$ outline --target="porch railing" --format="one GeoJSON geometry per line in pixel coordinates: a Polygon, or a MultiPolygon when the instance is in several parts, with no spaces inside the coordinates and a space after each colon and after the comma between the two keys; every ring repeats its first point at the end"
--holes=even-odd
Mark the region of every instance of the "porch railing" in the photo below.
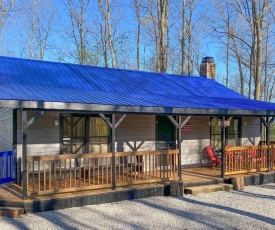
{"type": "MultiPolygon", "coordinates": [[[[232,147],[226,148],[225,157],[225,175],[229,175],[241,173],[255,172],[260,171],[265,171],[269,168],[267,167],[268,153],[268,146],[266,145],[261,145],[257,146],[244,146],[232,147]]],[[[271,168],[275,170],[275,145],[270,145],[271,157],[271,168]]]]}
{"type": "MultiPolygon", "coordinates": [[[[103,188],[111,188],[113,179],[112,176],[112,153],[88,153],[86,154],[72,154],[48,156],[32,156],[27,158],[27,187],[28,195],[41,194],[46,194],[76,191],[103,188]]],[[[134,184],[149,183],[173,180],[178,179],[178,156],[179,152],[176,148],[172,150],[154,151],[126,152],[117,152],[115,159],[115,178],[117,186],[122,186],[134,184]]]]}

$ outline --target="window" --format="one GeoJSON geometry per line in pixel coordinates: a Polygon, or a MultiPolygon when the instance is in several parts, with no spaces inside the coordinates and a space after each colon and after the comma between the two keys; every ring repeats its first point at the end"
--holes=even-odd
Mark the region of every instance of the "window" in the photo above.
{"type": "Polygon", "coordinates": [[[109,152],[109,146],[110,128],[106,123],[101,117],[90,117],[89,128],[90,129],[89,136],[89,152],[92,153],[105,153],[109,152]]]}
{"type": "MultiPolygon", "coordinates": [[[[240,129],[241,131],[241,119],[239,118],[233,118],[230,122],[230,126],[226,127],[225,134],[226,144],[228,144],[231,146],[239,146],[240,144],[240,140],[241,134],[240,129]]],[[[216,119],[211,118],[211,131],[210,129],[211,135],[211,144],[215,150],[219,150],[221,149],[222,141],[222,129],[215,120],[216,119]]]]}
{"type": "Polygon", "coordinates": [[[63,151],[60,151],[68,154],[92,153],[104,153],[109,152],[110,133],[110,128],[106,123],[101,117],[89,116],[62,116],[62,124],[63,128],[62,131],[63,151]]]}

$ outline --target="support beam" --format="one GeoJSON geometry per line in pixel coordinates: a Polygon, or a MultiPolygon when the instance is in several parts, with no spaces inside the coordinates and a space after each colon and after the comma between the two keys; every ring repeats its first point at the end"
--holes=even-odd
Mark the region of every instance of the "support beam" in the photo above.
{"type": "MultiPolygon", "coordinates": [[[[181,163],[182,154],[181,143],[182,139],[181,132],[181,128],[176,129],[178,130],[178,148],[179,152],[178,163],[178,171],[179,181],[182,181],[182,161],[181,163]]],[[[178,121],[180,125],[181,123],[181,116],[178,116],[178,121]]]]}
{"type": "Polygon", "coordinates": [[[261,122],[263,123],[266,128],[268,125],[268,124],[265,119],[264,117],[260,117],[261,122]]]}
{"type": "Polygon", "coordinates": [[[112,124],[108,118],[103,114],[99,114],[100,117],[108,124],[110,128],[112,128],[112,124]]]}
{"type": "Polygon", "coordinates": [[[173,116],[171,116],[167,115],[167,116],[174,125],[176,128],[180,128],[180,129],[190,120],[191,116],[186,117],[186,118],[183,122],[179,122],[179,123],[175,120],[173,116]]]}
{"type": "Polygon", "coordinates": [[[23,170],[23,198],[24,200],[27,199],[27,163],[27,129],[28,125],[27,118],[27,111],[23,110],[22,111],[22,141],[23,139],[22,146],[22,152],[23,170]]]}
{"type": "Polygon", "coordinates": [[[270,143],[270,126],[269,119],[270,118],[266,117],[266,123],[268,124],[266,128],[266,144],[268,145],[267,154],[267,166],[269,172],[271,168],[271,166],[270,168],[271,158],[270,143]]]}
{"type": "Polygon", "coordinates": [[[115,114],[112,114],[112,118],[110,123],[110,120],[103,114],[99,114],[99,115],[109,126],[112,130],[112,140],[111,144],[112,156],[112,172],[111,170],[112,178],[112,189],[115,190],[116,188],[116,172],[115,155],[115,140],[116,134],[115,130],[120,124],[124,119],[126,117],[126,113],[125,115],[124,113],[116,123],[115,114]]]}
{"type": "Polygon", "coordinates": [[[115,190],[116,188],[116,172],[115,155],[115,131],[116,125],[115,114],[112,114],[112,128],[111,126],[112,132],[112,142],[111,146],[112,152],[112,172],[111,170],[112,176],[112,189],[115,190]]]}
{"type": "Polygon", "coordinates": [[[39,111],[28,121],[27,122],[27,128],[33,124],[40,116],[44,114],[44,111],[39,111]]]}
{"type": "Polygon", "coordinates": [[[182,140],[181,130],[184,125],[190,120],[191,116],[186,117],[186,118],[182,123],[182,117],[180,116],[178,116],[178,122],[175,120],[173,116],[167,115],[167,116],[174,125],[176,128],[178,132],[178,148],[179,152],[178,165],[178,172],[179,180],[182,181],[182,164],[181,160],[182,154],[181,144],[182,140]]]}
{"type": "Polygon", "coordinates": [[[126,116],[126,114],[123,114],[117,122],[116,121],[115,128],[117,128],[124,119],[126,116]]]}
{"type": "Polygon", "coordinates": [[[89,151],[90,134],[90,131],[89,127],[90,127],[89,125],[90,121],[90,117],[87,117],[86,115],[85,120],[85,153],[88,153],[89,151]]]}
{"type": "Polygon", "coordinates": [[[265,117],[260,117],[260,119],[264,125],[266,129],[266,145],[268,145],[267,156],[267,167],[269,172],[271,169],[271,158],[270,141],[270,126],[272,122],[274,122],[275,117],[273,117],[270,119],[269,117],[263,118],[265,117]]]}
{"type": "Polygon", "coordinates": [[[18,156],[17,153],[17,146],[18,142],[17,135],[17,117],[18,119],[17,113],[17,109],[13,109],[13,143],[14,159],[15,159],[14,162],[14,169],[15,181],[16,183],[20,183],[20,176],[18,176],[22,173],[21,172],[17,172],[19,171],[17,167],[18,156]]]}
{"type": "Polygon", "coordinates": [[[221,160],[221,178],[224,178],[225,172],[224,164],[225,148],[226,143],[225,134],[226,127],[225,124],[225,116],[223,116],[222,135],[222,145],[221,160]]]}

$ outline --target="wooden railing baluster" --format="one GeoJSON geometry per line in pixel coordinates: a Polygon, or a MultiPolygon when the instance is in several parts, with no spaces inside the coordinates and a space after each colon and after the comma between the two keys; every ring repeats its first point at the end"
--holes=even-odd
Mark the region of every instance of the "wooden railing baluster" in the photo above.
{"type": "MultiPolygon", "coordinates": [[[[45,194],[83,190],[101,188],[111,188],[113,179],[111,174],[109,175],[112,169],[112,153],[88,154],[71,154],[40,156],[32,156],[27,158],[27,164],[31,165],[30,172],[32,176],[30,194],[45,194]]],[[[178,177],[177,172],[177,167],[178,150],[167,150],[165,151],[156,150],[152,151],[126,152],[120,152],[116,153],[116,166],[117,186],[121,186],[131,184],[135,184],[157,182],[164,180],[176,179],[178,177]]],[[[28,176],[26,181],[29,183],[28,176]]]]}

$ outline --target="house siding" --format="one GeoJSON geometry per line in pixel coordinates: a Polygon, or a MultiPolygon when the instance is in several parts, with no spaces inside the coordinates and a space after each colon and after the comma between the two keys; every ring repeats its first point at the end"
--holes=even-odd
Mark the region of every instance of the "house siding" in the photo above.
{"type": "MultiPolygon", "coordinates": [[[[190,126],[190,132],[182,132],[182,141],[181,145],[182,151],[182,165],[197,165],[201,164],[201,153],[204,147],[205,147],[210,144],[210,129],[208,124],[206,123],[209,121],[209,117],[196,116],[192,116],[190,120],[186,123],[191,125],[190,126]]],[[[182,116],[182,120],[186,119],[182,116]]]]}
{"type": "MultiPolygon", "coordinates": [[[[27,128],[27,146],[28,156],[41,155],[55,155],[60,153],[60,137],[59,126],[54,126],[53,123],[54,118],[59,120],[59,113],[55,112],[46,112],[40,116],[31,126],[27,128]]],[[[17,127],[17,156],[22,158],[22,115],[21,111],[18,111],[17,127]]],[[[35,112],[28,112],[28,120],[32,118],[35,114],[35,112]]]]}
{"type": "Polygon", "coordinates": [[[261,122],[259,118],[255,117],[244,117],[242,118],[243,124],[246,123],[248,124],[242,126],[242,134],[241,145],[258,145],[260,140],[261,130],[261,122]]]}
{"type": "MultiPolygon", "coordinates": [[[[155,150],[156,148],[156,130],[155,115],[127,115],[117,128],[116,131],[116,152],[138,151],[155,150]]],[[[28,139],[28,156],[37,155],[53,155],[60,154],[60,127],[52,125],[54,119],[59,119],[59,113],[55,112],[46,112],[27,129],[28,139]]],[[[186,132],[182,132],[182,141],[181,145],[182,151],[182,165],[197,165],[201,164],[201,153],[204,147],[210,144],[210,128],[207,122],[209,121],[209,117],[205,116],[193,116],[188,122],[190,125],[190,131],[186,132]]],[[[247,125],[242,127],[242,132],[241,145],[249,145],[247,144],[257,145],[260,139],[260,121],[258,118],[248,117],[244,117],[243,121],[247,121],[247,125]]],[[[2,119],[6,121],[2,123],[2,130],[8,130],[8,132],[1,135],[2,150],[8,149],[12,149],[12,110],[7,110],[1,109],[2,119]]],[[[21,157],[22,153],[21,112],[18,111],[17,157],[21,157]]],[[[36,114],[33,112],[28,112],[28,119],[30,119],[36,114]]],[[[183,121],[186,117],[182,117],[183,121]]],[[[120,118],[117,115],[117,120],[120,118]]]]}
{"type": "Polygon", "coordinates": [[[0,151],[9,151],[13,150],[13,109],[11,108],[1,108],[0,111],[0,151]]]}
{"type": "Polygon", "coordinates": [[[119,152],[136,151],[155,150],[155,138],[156,134],[155,127],[155,116],[149,115],[127,115],[125,118],[117,128],[116,131],[116,151],[119,152]]]}
{"type": "MultiPolygon", "coordinates": [[[[127,115],[125,118],[117,128],[116,131],[116,151],[121,152],[132,151],[155,150],[155,116],[143,115],[127,115]]],[[[59,113],[51,112],[46,112],[38,118],[27,130],[27,138],[28,156],[39,155],[53,155],[60,154],[60,135],[59,126],[54,126],[53,123],[54,118],[59,120],[59,113]]],[[[17,147],[18,157],[22,156],[22,127],[21,123],[22,115],[20,110],[18,113],[18,121],[17,137],[18,143],[17,147]]],[[[33,112],[28,112],[28,120],[32,118],[36,114],[33,112]]],[[[117,119],[119,118],[117,115],[117,119]]]]}

